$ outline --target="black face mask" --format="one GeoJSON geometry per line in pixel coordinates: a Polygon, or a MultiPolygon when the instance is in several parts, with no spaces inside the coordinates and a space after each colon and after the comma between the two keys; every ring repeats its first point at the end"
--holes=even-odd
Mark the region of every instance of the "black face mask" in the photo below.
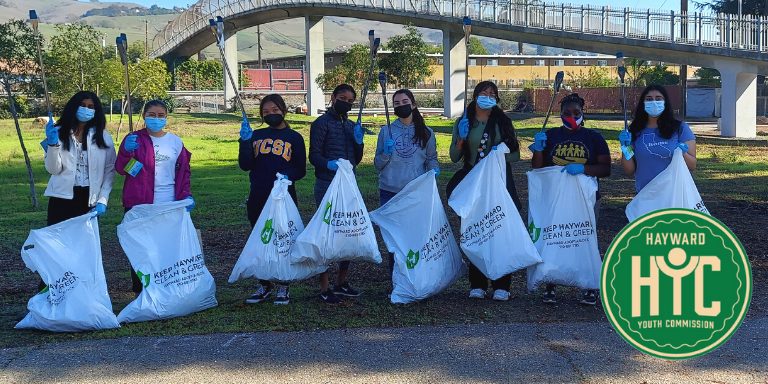
{"type": "Polygon", "coordinates": [[[275,128],[282,124],[284,120],[284,116],[281,114],[270,114],[263,117],[263,121],[270,126],[270,127],[275,128]]]}
{"type": "Polygon", "coordinates": [[[412,105],[408,104],[406,104],[394,108],[394,113],[400,118],[406,118],[410,116],[411,116],[413,110],[412,105]]]}
{"type": "Polygon", "coordinates": [[[333,105],[333,109],[340,115],[346,115],[352,108],[352,104],[348,102],[341,100],[336,100],[333,105]]]}

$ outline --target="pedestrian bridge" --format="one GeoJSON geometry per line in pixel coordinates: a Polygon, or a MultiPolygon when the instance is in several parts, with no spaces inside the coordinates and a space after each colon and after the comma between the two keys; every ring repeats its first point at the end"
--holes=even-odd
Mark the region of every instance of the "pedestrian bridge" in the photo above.
{"type": "MultiPolygon", "coordinates": [[[[625,56],[715,68],[720,71],[722,83],[722,127],[724,136],[753,137],[755,132],[757,74],[768,75],[768,19],[748,16],[738,19],[734,15],[666,12],[625,8],[586,6],[518,0],[200,0],[167,25],[153,40],[153,57],[176,58],[189,57],[215,42],[215,36],[210,32],[208,20],[220,16],[225,20],[225,49],[228,62],[236,62],[236,31],[270,22],[299,17],[305,18],[308,77],[313,80],[323,69],[323,16],[339,16],[401,24],[409,22],[416,26],[443,30],[445,106],[445,116],[458,116],[462,111],[466,48],[461,20],[466,15],[472,19],[472,34],[476,35],[562,48],[607,54],[623,52],[625,56]]],[[[321,90],[314,82],[308,89],[308,109],[313,112],[326,103],[321,90]]],[[[225,94],[231,97],[233,93],[232,83],[226,79],[225,94]]]]}

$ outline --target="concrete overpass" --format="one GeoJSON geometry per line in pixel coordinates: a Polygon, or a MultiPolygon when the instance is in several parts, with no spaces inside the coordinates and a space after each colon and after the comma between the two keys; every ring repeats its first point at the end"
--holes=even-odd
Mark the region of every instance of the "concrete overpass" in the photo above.
{"type": "MultiPolygon", "coordinates": [[[[323,71],[323,16],[340,16],[402,24],[408,22],[420,27],[443,30],[444,60],[445,115],[455,117],[461,114],[464,99],[465,45],[461,19],[467,14],[473,21],[472,34],[561,48],[608,54],[622,51],[625,56],[687,64],[719,69],[722,82],[722,134],[731,137],[755,137],[755,130],[757,74],[768,75],[768,24],[765,18],[746,17],[739,20],[730,15],[679,14],[671,12],[533,2],[522,0],[206,0],[200,0],[155,35],[153,57],[175,58],[191,56],[215,42],[207,21],[221,15],[226,21],[225,51],[229,62],[237,62],[236,32],[264,23],[299,17],[305,18],[306,60],[309,79],[313,79],[323,71]]],[[[322,90],[312,81],[307,96],[309,110],[313,112],[325,104],[322,90]]],[[[233,84],[225,78],[225,95],[230,99],[233,94],[233,84]]]]}

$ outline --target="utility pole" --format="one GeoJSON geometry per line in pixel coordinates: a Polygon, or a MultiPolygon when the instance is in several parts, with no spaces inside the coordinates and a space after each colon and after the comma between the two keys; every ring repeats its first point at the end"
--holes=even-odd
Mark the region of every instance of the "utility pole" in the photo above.
{"type": "Polygon", "coordinates": [[[145,59],[148,59],[148,19],[145,19],[145,59]]]}
{"type": "Polygon", "coordinates": [[[261,38],[260,25],[257,25],[257,43],[258,57],[259,69],[262,69],[262,53],[261,38]]]}
{"type": "MultiPolygon", "coordinates": [[[[680,67],[680,75],[681,97],[681,104],[680,111],[679,115],[683,117],[687,116],[686,115],[687,93],[687,65],[683,63],[680,67]]],[[[681,12],[683,24],[682,22],[681,27],[681,36],[683,39],[687,39],[688,25],[687,21],[688,21],[687,15],[688,9],[688,0],[681,0],[681,12]]]]}

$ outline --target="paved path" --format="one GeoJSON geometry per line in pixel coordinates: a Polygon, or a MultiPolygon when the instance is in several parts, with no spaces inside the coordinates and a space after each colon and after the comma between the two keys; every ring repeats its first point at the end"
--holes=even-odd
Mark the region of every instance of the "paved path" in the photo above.
{"type": "Polygon", "coordinates": [[[684,361],[667,361],[647,356],[630,347],[605,323],[515,324],[489,324],[421,327],[394,329],[365,329],[288,333],[257,333],[167,337],[135,337],[122,339],[49,344],[41,348],[14,348],[0,351],[0,383],[54,382],[145,383],[171,382],[224,383],[458,383],[537,382],[560,383],[586,382],[595,383],[768,383],[768,318],[749,318],[727,343],[708,355],[684,361]]]}

